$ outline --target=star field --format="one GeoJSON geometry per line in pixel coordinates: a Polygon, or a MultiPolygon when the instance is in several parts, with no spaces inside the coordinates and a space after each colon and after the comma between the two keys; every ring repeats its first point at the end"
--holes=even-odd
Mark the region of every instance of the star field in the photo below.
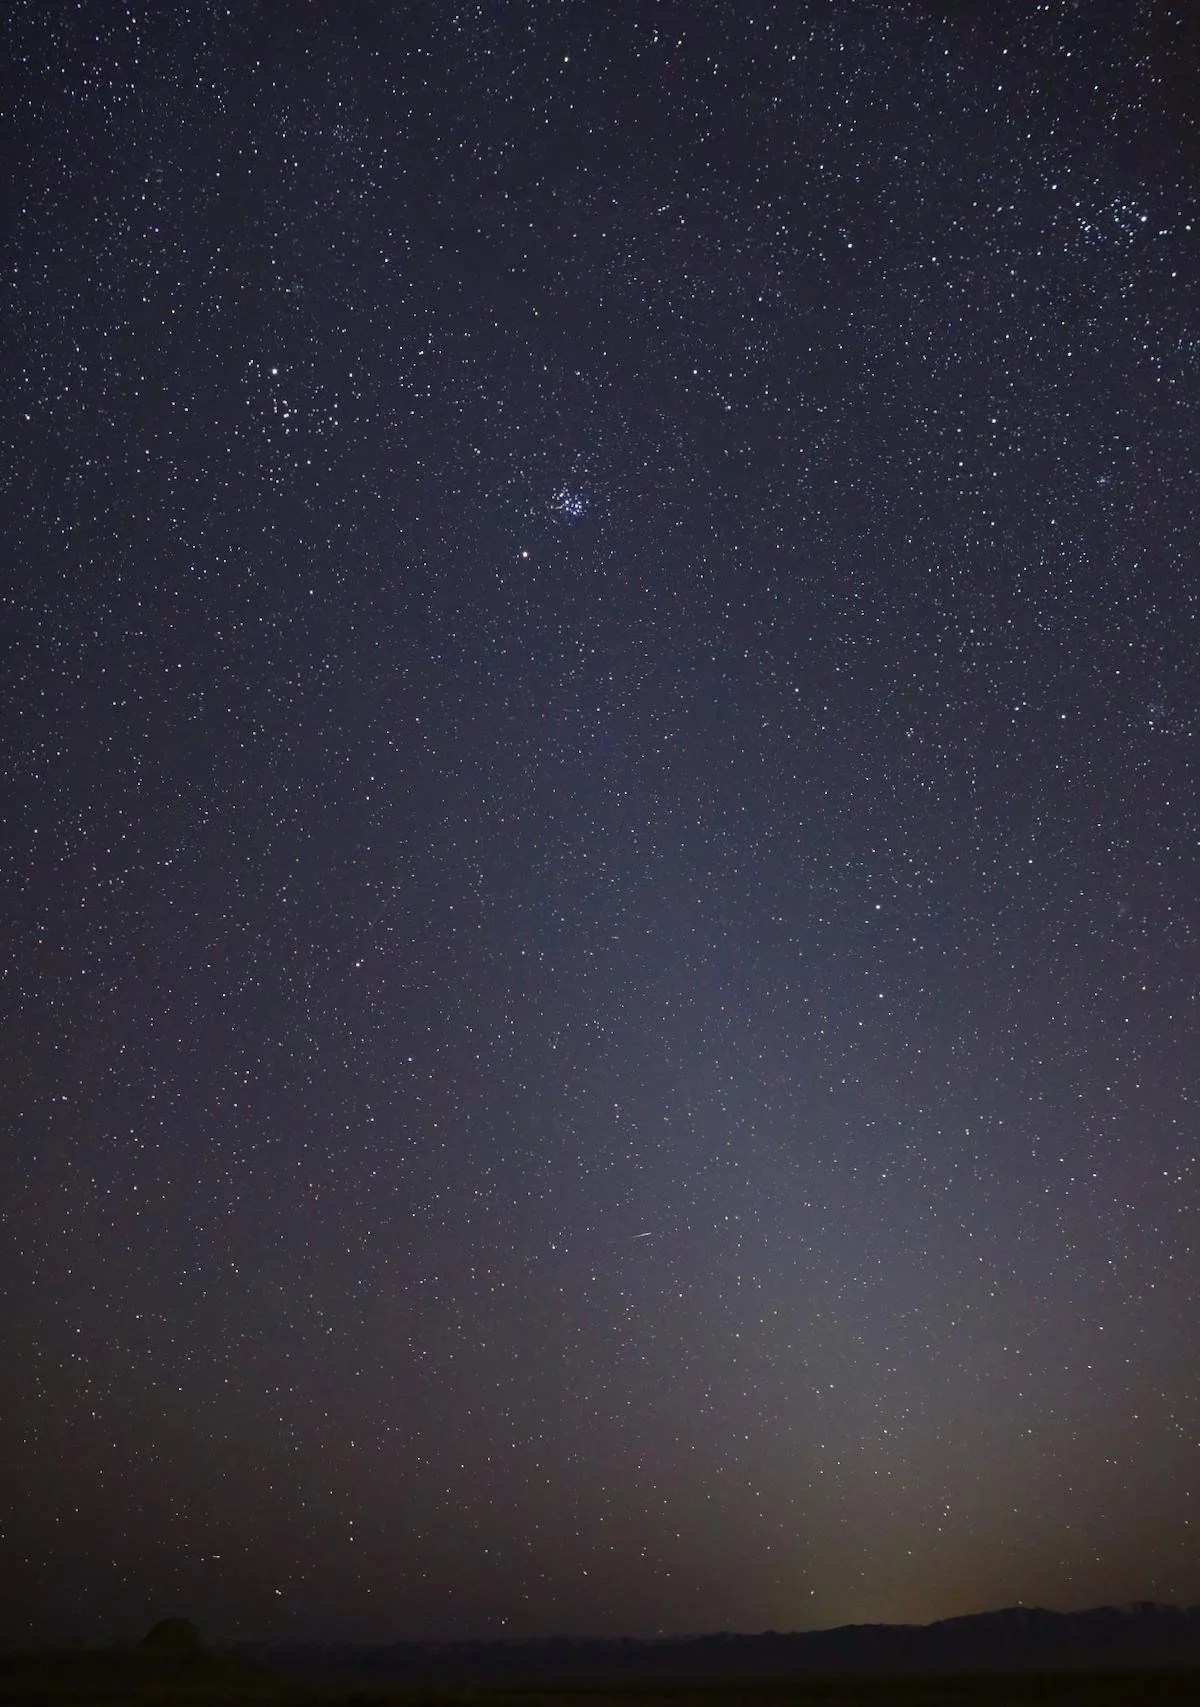
{"type": "Polygon", "coordinates": [[[11,173],[3,268],[3,859],[0,1516],[4,1639],[125,1636],[179,1611],[219,1638],[629,1634],[927,1619],[999,1605],[1200,1599],[1197,1044],[1200,242],[1197,19],[1182,2],[669,1],[154,6],[14,5],[4,68],[11,173]]]}

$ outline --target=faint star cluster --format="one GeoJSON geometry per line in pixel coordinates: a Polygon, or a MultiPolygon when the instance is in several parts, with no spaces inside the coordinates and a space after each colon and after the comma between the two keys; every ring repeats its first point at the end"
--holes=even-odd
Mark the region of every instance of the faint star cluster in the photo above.
{"type": "Polygon", "coordinates": [[[566,486],[559,486],[552,495],[551,508],[554,514],[568,521],[580,520],[589,510],[589,503],[585,494],[566,486]]]}

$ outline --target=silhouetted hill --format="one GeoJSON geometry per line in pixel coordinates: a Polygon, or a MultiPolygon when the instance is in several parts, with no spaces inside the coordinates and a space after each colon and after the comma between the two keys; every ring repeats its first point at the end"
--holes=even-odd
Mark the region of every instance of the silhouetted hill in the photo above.
{"type": "Polygon", "coordinates": [[[945,1620],[929,1625],[856,1625],[812,1632],[711,1635],[650,1641],[553,1638],[524,1641],[397,1644],[371,1649],[340,1645],[251,1646],[241,1650],[289,1671],[372,1674],[378,1677],[466,1676],[480,1679],[670,1674],[680,1677],[786,1676],[801,1673],[855,1673],[976,1672],[1140,1669],[1200,1667],[1200,1608],[1139,1603],[1067,1613],[1020,1607],[945,1620]]]}

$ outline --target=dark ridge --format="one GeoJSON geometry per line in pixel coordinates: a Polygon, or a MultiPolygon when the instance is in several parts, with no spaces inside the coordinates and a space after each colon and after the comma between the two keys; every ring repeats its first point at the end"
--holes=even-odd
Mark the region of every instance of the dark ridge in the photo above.
{"type": "Polygon", "coordinates": [[[1134,1670],[1200,1667],[1200,1609],[1141,1602],[1068,1613],[1020,1607],[943,1620],[926,1626],[871,1624],[808,1632],[719,1633],[671,1639],[601,1639],[558,1637],[519,1641],[407,1642],[372,1648],[342,1644],[242,1645],[237,1652],[289,1671],[369,1675],[385,1678],[439,1675],[495,1677],[658,1675],[729,1678],[796,1674],[1134,1670]]]}

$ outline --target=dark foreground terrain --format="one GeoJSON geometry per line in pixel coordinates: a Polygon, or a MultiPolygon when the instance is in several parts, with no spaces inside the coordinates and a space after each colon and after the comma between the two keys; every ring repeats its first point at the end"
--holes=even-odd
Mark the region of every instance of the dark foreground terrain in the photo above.
{"type": "Polygon", "coordinates": [[[198,1629],[184,1618],[161,1620],[136,1649],[86,1648],[37,1653],[0,1653],[0,1707],[233,1707],[337,1707],[467,1702],[556,1707],[612,1707],[621,1702],[648,1707],[722,1707],[723,1703],[812,1707],[1200,1707],[1200,1609],[1142,1603],[1067,1613],[1020,1607],[940,1621],[930,1625],[861,1625],[811,1632],[706,1635],[648,1641],[553,1638],[521,1641],[411,1642],[372,1648],[314,1644],[207,1649],[198,1629]]]}
{"type": "Polygon", "coordinates": [[[468,1703],[523,1707],[710,1707],[747,1703],[754,1707],[1052,1707],[1200,1707],[1200,1671],[979,1675],[777,1679],[585,1678],[459,1682],[415,1679],[404,1683],[330,1676],[298,1679],[228,1656],[204,1656],[202,1660],[168,1665],[132,1662],[126,1654],[11,1655],[0,1659],[0,1703],[33,1707],[118,1707],[215,1707],[240,1703],[247,1707],[414,1707],[421,1703],[468,1703]]]}

